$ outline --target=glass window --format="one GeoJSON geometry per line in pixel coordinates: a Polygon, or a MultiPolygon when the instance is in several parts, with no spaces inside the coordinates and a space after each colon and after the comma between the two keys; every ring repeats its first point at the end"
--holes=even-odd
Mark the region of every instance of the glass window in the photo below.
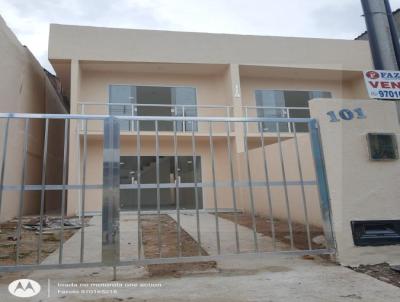
{"type": "MultiPolygon", "coordinates": [[[[271,90],[257,90],[256,93],[257,117],[264,117],[277,118],[286,117],[285,105],[285,100],[283,91],[271,90]]],[[[277,132],[277,124],[273,122],[263,122],[262,127],[264,132],[277,132]]],[[[280,131],[287,132],[288,130],[288,124],[280,124],[279,127],[280,131]]]]}
{"type": "MultiPolygon", "coordinates": [[[[176,116],[184,116],[186,117],[197,116],[196,97],[196,92],[195,88],[189,87],[176,87],[172,89],[172,103],[176,105],[184,105],[176,107],[176,116]]],[[[180,131],[186,130],[187,131],[191,131],[193,125],[195,132],[197,129],[197,123],[187,122],[183,123],[182,121],[181,123],[177,123],[177,130],[180,131]]]]}
{"type": "MultiPolygon", "coordinates": [[[[275,118],[279,117],[302,118],[310,118],[308,104],[309,100],[316,98],[331,98],[331,92],[319,91],[293,91],[271,90],[256,90],[255,93],[257,109],[257,116],[260,117],[275,118]]],[[[272,122],[263,122],[263,132],[276,132],[277,128],[276,123],[272,122]]],[[[288,132],[290,126],[290,130],[293,131],[293,125],[289,125],[288,123],[279,123],[279,130],[282,132],[288,132]]],[[[308,131],[308,127],[306,123],[302,124],[298,123],[296,125],[296,131],[300,132],[304,132],[308,131]]]]}
{"type": "MultiPolygon", "coordinates": [[[[110,85],[109,99],[110,101],[110,114],[117,115],[130,115],[132,114],[142,116],[197,116],[196,99],[196,89],[192,87],[171,87],[149,86],[115,85],[110,85]],[[132,104],[138,105],[133,107],[132,104]],[[124,105],[125,103],[130,105],[124,105]]],[[[197,132],[197,123],[185,122],[177,122],[177,131],[191,131],[193,126],[197,132]]],[[[155,131],[155,121],[142,121],[139,128],[143,131],[155,131]]],[[[173,131],[173,122],[159,121],[159,131],[173,131]]],[[[122,129],[129,129],[129,121],[128,124],[121,126],[122,129]]]]}
{"type": "MultiPolygon", "coordinates": [[[[124,85],[110,85],[109,90],[109,114],[111,115],[130,116],[134,114],[134,109],[132,105],[134,102],[136,95],[136,89],[134,86],[124,85]]],[[[130,130],[130,125],[131,125],[130,121],[120,121],[120,126],[121,130],[130,130]]]]}

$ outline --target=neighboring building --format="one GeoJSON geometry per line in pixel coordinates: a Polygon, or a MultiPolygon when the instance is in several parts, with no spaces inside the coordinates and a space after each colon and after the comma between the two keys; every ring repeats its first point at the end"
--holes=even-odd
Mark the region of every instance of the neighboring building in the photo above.
{"type": "MultiPolygon", "coordinates": [[[[355,99],[368,99],[363,84],[362,70],[372,68],[368,43],[361,41],[253,36],[125,29],[102,28],[51,24],[50,28],[49,59],[70,97],[71,113],[157,116],[252,117],[309,117],[308,101],[314,98],[327,97],[355,99]]],[[[189,124],[177,123],[179,144],[178,155],[181,182],[193,182],[193,164],[191,158],[191,131],[194,126],[198,151],[197,169],[199,181],[211,181],[210,154],[208,145],[209,131],[206,124],[189,124]]],[[[123,134],[121,141],[121,183],[130,183],[135,181],[136,160],[135,153],[136,126],[124,121],[121,125],[123,134]]],[[[102,139],[98,137],[102,130],[94,121],[88,128],[88,165],[86,181],[91,184],[102,183],[102,139]]],[[[155,183],[155,131],[153,122],[145,122],[140,125],[142,141],[142,182],[155,183]]],[[[173,124],[159,122],[159,130],[163,138],[160,148],[160,182],[171,182],[175,170],[172,146],[173,124]]],[[[82,163],[82,139],[70,141],[69,184],[80,183],[82,163]]],[[[227,139],[225,124],[214,129],[217,180],[222,178],[220,167],[230,166],[221,142],[227,139]]],[[[244,129],[237,126],[231,134],[231,140],[235,157],[234,167],[236,176],[240,178],[240,157],[244,149],[244,129]]],[[[101,190],[86,192],[86,211],[101,211],[101,190]]],[[[137,201],[133,191],[121,191],[122,210],[136,209],[137,201]]],[[[248,145],[251,150],[259,147],[260,128],[252,127],[248,129],[248,145]]],[[[267,124],[263,125],[266,144],[274,144],[277,140],[276,125],[267,124]]],[[[68,214],[78,214],[78,192],[68,192],[68,214]]],[[[162,208],[175,207],[173,192],[162,190],[162,208]]],[[[212,190],[203,189],[200,204],[202,208],[212,208],[212,190]]],[[[142,208],[154,209],[155,190],[147,190],[142,208]]],[[[182,194],[186,194],[184,208],[194,208],[194,188],[189,188],[182,194]]],[[[232,208],[231,196],[220,191],[219,208],[232,208]]],[[[285,139],[293,137],[293,128],[288,125],[282,125],[280,131],[285,139]]],[[[297,132],[306,132],[305,127],[298,126],[297,132]]]]}
{"type": "MultiPolygon", "coordinates": [[[[68,113],[60,89],[53,86],[56,80],[54,76],[45,71],[27,48],[21,44],[0,16],[0,108],[0,112],[27,113],[68,113]]],[[[24,132],[24,120],[10,122],[6,163],[7,172],[4,179],[4,184],[14,184],[21,181],[22,167],[22,156],[24,132]]],[[[40,183],[43,146],[42,123],[33,122],[29,127],[28,159],[32,164],[31,168],[25,178],[32,183],[40,183]]],[[[18,192],[3,192],[0,217],[0,222],[15,217],[18,212],[18,192]]],[[[48,176],[56,182],[59,178],[60,158],[62,161],[62,150],[55,140],[53,139],[49,146],[49,155],[48,176]]],[[[40,195],[34,192],[28,192],[25,197],[30,200],[24,205],[23,214],[38,213],[40,195]]],[[[0,141],[3,142],[6,119],[1,119],[0,124],[0,141]]],[[[52,138],[63,136],[53,124],[49,133],[52,138]]],[[[58,196],[58,194],[47,193],[49,198],[58,196]]]]}
{"type": "MultiPolygon", "coordinates": [[[[392,13],[393,15],[394,21],[398,34],[400,34],[400,9],[398,9],[392,13]]],[[[354,39],[356,40],[368,40],[368,31],[366,31],[360,35],[359,36],[354,39]]]]}

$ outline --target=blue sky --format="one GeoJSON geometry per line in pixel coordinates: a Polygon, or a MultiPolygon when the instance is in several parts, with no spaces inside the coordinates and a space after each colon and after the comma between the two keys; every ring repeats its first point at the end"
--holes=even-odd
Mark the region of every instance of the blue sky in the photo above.
{"type": "MultiPolygon", "coordinates": [[[[0,0],[0,13],[7,23],[23,44],[28,46],[44,67],[52,70],[47,59],[47,51],[49,24],[54,23],[113,27],[208,32],[309,37],[353,39],[366,29],[359,0],[210,0],[76,0],[0,0]]],[[[400,7],[400,0],[390,0],[393,11],[400,7]]]]}

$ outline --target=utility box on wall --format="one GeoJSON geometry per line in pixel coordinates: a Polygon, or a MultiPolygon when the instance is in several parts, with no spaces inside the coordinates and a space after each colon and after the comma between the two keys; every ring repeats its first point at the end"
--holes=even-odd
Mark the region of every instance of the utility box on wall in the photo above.
{"type": "Polygon", "coordinates": [[[400,220],[368,220],[366,221],[352,221],[351,224],[353,236],[354,244],[357,246],[379,246],[400,244],[400,220]]]}
{"type": "Polygon", "coordinates": [[[398,159],[398,147],[396,138],[395,134],[391,133],[368,133],[367,135],[368,147],[371,160],[377,161],[384,160],[394,160],[398,159]]]}

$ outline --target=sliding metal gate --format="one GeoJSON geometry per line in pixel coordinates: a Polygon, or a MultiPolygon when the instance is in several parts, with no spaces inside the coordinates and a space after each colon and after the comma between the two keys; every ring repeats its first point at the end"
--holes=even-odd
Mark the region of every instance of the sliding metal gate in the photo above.
{"type": "Polygon", "coordinates": [[[144,117],[75,115],[0,114],[1,131],[0,200],[1,216],[6,217],[11,211],[16,211],[15,256],[11,264],[0,266],[0,271],[59,268],[111,266],[115,268],[120,265],[171,263],[213,260],[230,255],[251,255],[263,253],[332,254],[335,248],[330,215],[329,196],[317,121],[313,119],[280,118],[144,117]],[[58,231],[59,247],[54,261],[54,253],[47,258],[43,257],[44,223],[46,217],[60,218],[61,223],[58,231]],[[142,220],[151,218],[157,226],[155,233],[158,252],[157,256],[147,254],[143,237],[146,230],[142,220]],[[136,171],[132,171],[131,183],[120,184],[121,153],[137,156],[136,171]],[[138,206],[137,211],[120,214],[120,190],[132,190],[137,194],[138,206]],[[39,228],[34,242],[24,242],[24,214],[36,214],[39,218],[39,228]],[[175,162],[172,182],[160,183],[160,158],[167,155],[174,156],[175,162]],[[146,183],[140,157],[150,154],[156,157],[156,183],[146,183]],[[186,163],[193,166],[193,182],[180,182],[177,157],[182,153],[193,158],[186,163]],[[78,215],[80,229],[72,236],[80,236],[79,240],[65,240],[65,219],[71,215],[78,215]],[[143,211],[142,206],[147,202],[141,198],[143,190],[157,190],[156,205],[153,211],[143,211]],[[187,188],[195,190],[195,209],[188,210],[179,206],[187,188]],[[174,222],[176,240],[164,242],[162,218],[174,222]],[[166,210],[160,208],[161,190],[173,193],[175,201],[173,208],[166,210]],[[21,256],[21,249],[26,248],[34,244],[35,261],[27,263],[21,256]],[[192,253],[185,253],[184,231],[198,248],[192,253]],[[120,228],[124,215],[134,222],[121,238],[120,228]],[[143,121],[153,121],[155,132],[141,132],[139,125],[143,121]],[[119,126],[123,120],[136,125],[135,132],[122,132],[119,126]],[[196,163],[197,155],[202,157],[202,180],[197,180],[196,163]],[[176,244],[175,255],[164,255],[164,246],[176,244]],[[159,123],[172,122],[173,132],[163,132],[159,123]],[[199,209],[198,194],[202,191],[204,208],[199,209]],[[326,241],[317,243],[312,240],[322,234],[326,241]],[[93,243],[101,249],[101,255],[96,257],[93,243]],[[177,131],[179,123],[185,123],[185,132],[177,131]],[[276,126],[269,130],[262,127],[263,123],[276,126]],[[95,225],[97,215],[101,215],[101,225],[95,225]],[[72,250],[76,252],[76,258],[66,253],[72,250]],[[101,152],[103,161],[98,159],[101,152]]]}

